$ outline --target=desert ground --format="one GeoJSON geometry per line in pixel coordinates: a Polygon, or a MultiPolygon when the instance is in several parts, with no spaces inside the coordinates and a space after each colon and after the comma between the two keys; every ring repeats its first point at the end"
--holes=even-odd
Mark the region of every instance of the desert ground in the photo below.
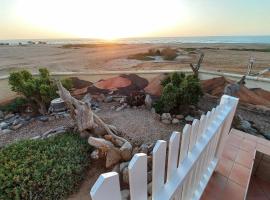
{"type": "MultiPolygon", "coordinates": [[[[227,72],[244,73],[250,57],[254,57],[256,60],[254,71],[259,71],[270,66],[270,45],[248,44],[161,44],[121,44],[109,45],[78,47],[73,47],[65,48],[61,45],[51,45],[46,45],[9,46],[0,46],[0,76],[4,76],[9,74],[9,72],[21,69],[28,69],[34,72],[40,67],[47,67],[53,72],[60,72],[71,71],[76,72],[104,70],[106,71],[121,70],[145,70],[174,69],[189,68],[189,63],[196,63],[200,54],[190,53],[191,48],[199,49],[205,53],[202,69],[227,72]],[[139,53],[143,53],[152,48],[163,48],[168,46],[179,49],[180,54],[175,61],[147,61],[128,59],[129,56],[139,53]],[[263,52],[251,49],[263,49],[263,52]]],[[[264,75],[270,77],[270,73],[264,75]]]]}

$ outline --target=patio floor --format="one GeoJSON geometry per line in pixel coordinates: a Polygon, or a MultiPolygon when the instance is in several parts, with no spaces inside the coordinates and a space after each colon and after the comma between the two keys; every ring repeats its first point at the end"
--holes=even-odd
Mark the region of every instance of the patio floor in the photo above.
{"type": "Polygon", "coordinates": [[[260,152],[267,155],[270,155],[270,141],[239,131],[233,128],[230,133],[225,146],[222,154],[222,158],[220,159],[216,169],[211,178],[207,186],[201,199],[204,200],[241,200],[246,199],[249,183],[251,181],[248,197],[247,199],[252,200],[270,200],[270,182],[263,181],[255,177],[251,179],[252,170],[255,158],[256,152],[260,152]]]}

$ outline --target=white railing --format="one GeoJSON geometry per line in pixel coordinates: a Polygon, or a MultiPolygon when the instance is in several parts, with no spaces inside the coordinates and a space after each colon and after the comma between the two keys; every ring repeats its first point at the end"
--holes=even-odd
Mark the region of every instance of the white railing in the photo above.
{"type": "MultiPolygon", "coordinates": [[[[205,115],[201,116],[200,120],[195,119],[191,125],[186,124],[181,135],[179,132],[173,132],[168,144],[168,156],[166,155],[167,149],[167,142],[162,140],[158,140],[153,150],[152,185],[152,199],[155,200],[187,200],[192,199],[196,200],[200,198],[216,166],[221,153],[232,122],[235,111],[238,103],[238,99],[223,94],[220,104],[205,115]]],[[[147,154],[139,153],[134,155],[128,166],[129,177],[130,195],[131,200],[148,200],[147,183],[147,154]]],[[[119,180],[119,175],[115,172],[111,172],[100,175],[90,192],[92,200],[121,200],[121,196],[119,180]]]]}

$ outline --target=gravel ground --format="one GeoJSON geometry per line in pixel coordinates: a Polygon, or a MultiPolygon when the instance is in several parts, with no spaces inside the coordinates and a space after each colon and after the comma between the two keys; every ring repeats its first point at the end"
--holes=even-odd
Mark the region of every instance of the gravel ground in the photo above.
{"type": "Polygon", "coordinates": [[[145,109],[141,109],[139,108],[135,109],[131,108],[127,108],[123,110],[118,112],[109,108],[114,104],[107,104],[102,106],[102,110],[97,114],[103,118],[106,123],[111,124],[118,128],[122,133],[125,138],[129,139],[132,143],[139,144],[149,142],[154,142],[160,139],[168,140],[170,136],[173,131],[181,131],[184,126],[178,125],[166,125],[160,122],[156,117],[156,115],[145,109]]]}
{"type": "Polygon", "coordinates": [[[36,120],[33,121],[28,124],[29,125],[24,126],[21,128],[8,134],[4,134],[0,135],[0,147],[2,147],[13,142],[15,142],[19,140],[31,138],[42,134],[51,129],[58,128],[56,127],[63,126],[68,126],[72,125],[72,120],[69,118],[58,118],[60,119],[55,119],[47,121],[48,122],[43,122],[36,120]]]}

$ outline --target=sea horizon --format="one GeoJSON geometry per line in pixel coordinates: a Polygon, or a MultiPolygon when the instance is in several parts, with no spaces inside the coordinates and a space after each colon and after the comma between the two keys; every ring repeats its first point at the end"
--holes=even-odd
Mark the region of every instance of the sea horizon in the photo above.
{"type": "Polygon", "coordinates": [[[192,43],[221,44],[261,44],[270,44],[270,35],[264,35],[266,36],[259,35],[261,36],[190,36],[168,37],[141,37],[125,38],[121,38],[113,40],[98,39],[92,38],[75,38],[41,39],[0,39],[0,43],[9,43],[9,45],[18,45],[19,43],[26,44],[30,41],[34,42],[38,42],[40,41],[45,42],[48,44],[69,44],[100,43],[117,43],[122,44],[120,43],[129,44],[157,44],[159,43],[164,44],[177,43],[175,44],[188,43],[192,43]]]}

